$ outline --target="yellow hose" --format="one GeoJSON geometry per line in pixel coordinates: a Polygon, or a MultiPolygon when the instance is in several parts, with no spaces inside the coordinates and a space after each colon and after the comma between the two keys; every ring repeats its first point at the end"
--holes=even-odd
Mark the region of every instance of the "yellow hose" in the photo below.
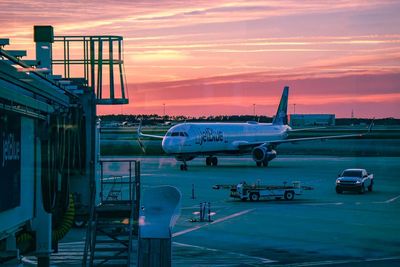
{"type": "MultiPolygon", "coordinates": [[[[60,240],[68,233],[71,228],[73,224],[75,213],[74,200],[72,194],[71,194],[69,199],[69,203],[67,211],[64,214],[60,225],[52,231],[52,242],[56,242],[60,240]]],[[[32,232],[25,231],[17,234],[16,239],[17,245],[19,249],[20,249],[22,253],[30,251],[34,248],[35,244],[35,238],[32,232]]]]}
{"type": "Polygon", "coordinates": [[[52,239],[54,241],[52,242],[61,240],[69,231],[72,227],[75,215],[75,211],[74,200],[72,194],[70,194],[69,199],[69,203],[67,211],[64,214],[62,218],[61,222],[57,228],[53,229],[52,235],[52,239]]]}

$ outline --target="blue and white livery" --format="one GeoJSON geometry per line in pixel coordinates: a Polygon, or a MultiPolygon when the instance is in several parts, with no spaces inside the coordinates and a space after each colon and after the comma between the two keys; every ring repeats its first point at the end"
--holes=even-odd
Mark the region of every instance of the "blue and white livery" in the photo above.
{"type": "Polygon", "coordinates": [[[259,123],[254,121],[243,123],[183,123],[175,125],[168,130],[165,136],[160,136],[141,133],[141,125],[138,129],[139,144],[143,147],[139,137],[149,137],[162,139],[162,149],[169,155],[175,156],[178,161],[182,161],[181,170],[187,170],[187,166],[186,162],[191,160],[198,156],[206,156],[206,166],[219,164],[216,155],[236,155],[251,154],[257,166],[268,166],[269,161],[273,160],[277,155],[276,148],[280,143],[329,139],[334,138],[345,138],[362,136],[362,134],[356,134],[333,136],[287,139],[289,132],[299,130],[293,130],[287,124],[287,112],[289,87],[285,87],[274,119],[272,123],[259,123]]]}

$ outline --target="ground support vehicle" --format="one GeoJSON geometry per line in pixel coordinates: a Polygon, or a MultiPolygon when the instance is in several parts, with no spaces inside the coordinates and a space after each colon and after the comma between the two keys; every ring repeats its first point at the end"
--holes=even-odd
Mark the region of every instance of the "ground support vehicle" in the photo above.
{"type": "Polygon", "coordinates": [[[365,193],[366,189],[371,192],[373,190],[374,180],[374,175],[368,172],[364,169],[346,169],[340,174],[336,180],[336,193],[340,194],[346,191],[350,191],[357,192],[361,194],[365,193]]]}
{"type": "Polygon", "coordinates": [[[282,185],[263,185],[259,183],[254,184],[250,185],[245,182],[233,185],[225,184],[220,184],[213,186],[213,189],[226,189],[230,190],[230,197],[235,198],[241,199],[243,201],[249,200],[252,201],[257,201],[262,198],[271,199],[276,199],[278,200],[283,198],[286,200],[293,200],[296,195],[301,195],[304,190],[313,190],[313,188],[309,186],[302,186],[300,182],[297,181],[290,184],[285,183],[282,185]]]}

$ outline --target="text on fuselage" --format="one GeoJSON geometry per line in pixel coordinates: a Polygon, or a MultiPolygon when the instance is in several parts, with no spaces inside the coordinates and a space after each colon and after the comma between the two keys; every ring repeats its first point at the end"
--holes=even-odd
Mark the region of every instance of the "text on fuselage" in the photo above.
{"type": "Polygon", "coordinates": [[[202,145],[203,143],[210,142],[222,142],[224,141],[223,132],[221,131],[214,131],[213,129],[207,128],[205,130],[200,132],[200,133],[196,138],[196,144],[198,144],[202,145]]]}

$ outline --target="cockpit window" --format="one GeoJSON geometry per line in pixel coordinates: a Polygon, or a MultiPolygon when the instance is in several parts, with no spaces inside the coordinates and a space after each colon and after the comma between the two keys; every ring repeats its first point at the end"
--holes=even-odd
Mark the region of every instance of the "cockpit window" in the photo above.
{"type": "Polygon", "coordinates": [[[185,132],[172,132],[167,133],[167,136],[171,136],[174,137],[179,136],[184,137],[188,137],[188,134],[185,132]]]}

